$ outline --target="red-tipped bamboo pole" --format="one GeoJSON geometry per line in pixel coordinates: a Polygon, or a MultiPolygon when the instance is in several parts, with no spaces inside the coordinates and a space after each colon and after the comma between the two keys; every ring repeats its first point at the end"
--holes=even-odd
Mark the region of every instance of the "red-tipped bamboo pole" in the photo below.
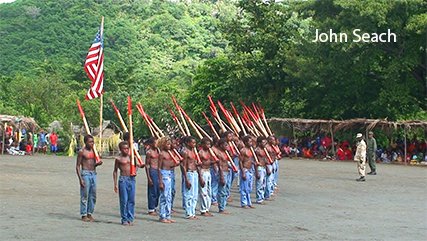
{"type": "MultiPolygon", "coordinates": [[[[85,115],[85,114],[79,100],[77,100],[77,105],[81,116],[83,121],[86,132],[88,135],[92,135],[91,134],[85,115]]],[[[97,150],[94,143],[93,149],[95,156],[96,165],[98,165],[102,164],[102,162],[97,150]]]]}
{"type": "Polygon", "coordinates": [[[132,176],[136,176],[136,166],[134,153],[133,138],[133,130],[132,111],[132,101],[130,96],[129,95],[127,99],[128,101],[128,109],[129,135],[129,140],[130,158],[130,175],[132,176]]]}
{"type": "MultiPolygon", "coordinates": [[[[129,132],[128,127],[127,129],[126,123],[125,123],[121,114],[120,111],[115,104],[111,98],[110,101],[115,111],[116,115],[118,118],[122,128],[124,132],[129,132]]],[[[138,162],[140,166],[144,166],[145,165],[142,158],[136,149],[133,150],[135,156],[136,156],[138,162]]]]}

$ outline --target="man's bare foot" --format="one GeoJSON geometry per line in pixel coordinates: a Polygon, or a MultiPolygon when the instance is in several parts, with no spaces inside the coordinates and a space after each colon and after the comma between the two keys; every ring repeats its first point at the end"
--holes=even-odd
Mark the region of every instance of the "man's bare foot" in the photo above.
{"type": "Polygon", "coordinates": [[[253,206],[247,206],[250,208],[255,209],[255,207],[253,206]]]}
{"type": "Polygon", "coordinates": [[[88,214],[87,217],[90,221],[90,222],[94,222],[95,220],[92,215],[88,214]]]}
{"type": "Polygon", "coordinates": [[[242,208],[247,209],[251,208],[248,206],[242,206],[242,208]]]}
{"type": "Polygon", "coordinates": [[[172,223],[176,223],[176,221],[172,219],[169,219],[169,222],[172,223]]]}
{"type": "Polygon", "coordinates": [[[193,217],[190,217],[187,219],[192,220],[198,220],[199,218],[195,216],[191,216],[193,217]]]}
{"type": "Polygon", "coordinates": [[[84,222],[90,222],[90,219],[86,216],[82,216],[81,220],[84,222]]]}
{"type": "Polygon", "coordinates": [[[130,226],[134,226],[134,223],[132,222],[128,222],[129,227],[130,226]]]}
{"type": "Polygon", "coordinates": [[[205,217],[210,215],[207,213],[209,212],[201,212],[201,216],[205,216],[205,217]]]}
{"type": "Polygon", "coordinates": [[[214,215],[208,211],[209,212],[206,212],[208,216],[213,217],[214,215]]]}
{"type": "Polygon", "coordinates": [[[228,212],[224,210],[223,211],[219,211],[219,214],[228,215],[231,213],[229,212],[228,212]]]}
{"type": "Polygon", "coordinates": [[[233,200],[230,196],[227,200],[228,203],[229,201],[229,203],[233,202],[233,200]]]}
{"type": "Polygon", "coordinates": [[[148,212],[148,215],[153,216],[157,216],[158,215],[157,212],[153,211],[152,212],[148,212]]]}
{"type": "Polygon", "coordinates": [[[129,223],[125,222],[121,224],[123,225],[121,226],[129,226],[129,223]]]}
{"type": "Polygon", "coordinates": [[[171,223],[171,221],[166,219],[161,219],[160,222],[163,223],[171,223]]]}
{"type": "Polygon", "coordinates": [[[216,202],[211,204],[213,206],[218,206],[218,203],[216,202]]]}

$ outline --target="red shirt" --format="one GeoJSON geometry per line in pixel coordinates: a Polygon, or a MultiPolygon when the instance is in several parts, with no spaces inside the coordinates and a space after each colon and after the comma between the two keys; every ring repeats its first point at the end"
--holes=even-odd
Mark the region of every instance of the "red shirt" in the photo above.
{"type": "Polygon", "coordinates": [[[55,134],[51,134],[50,137],[50,141],[52,145],[57,145],[58,136],[55,134]]]}

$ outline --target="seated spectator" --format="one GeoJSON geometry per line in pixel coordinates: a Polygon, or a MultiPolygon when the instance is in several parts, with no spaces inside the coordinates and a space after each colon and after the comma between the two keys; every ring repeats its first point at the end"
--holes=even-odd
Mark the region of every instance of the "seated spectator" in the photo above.
{"type": "Polygon", "coordinates": [[[282,147],[282,149],[284,156],[285,156],[289,157],[290,155],[290,147],[286,144],[285,143],[282,147]]]}
{"type": "Polygon", "coordinates": [[[280,136],[280,143],[282,146],[285,145],[289,145],[289,139],[286,137],[282,136],[281,138],[280,136]]]}
{"type": "Polygon", "coordinates": [[[26,151],[27,156],[28,155],[32,155],[32,145],[29,141],[29,143],[27,143],[25,147],[26,151]]]}
{"type": "Polygon", "coordinates": [[[342,145],[339,145],[336,156],[337,156],[337,160],[346,160],[346,157],[344,149],[343,150],[342,145]]]}
{"type": "Polygon", "coordinates": [[[307,158],[311,158],[309,159],[313,158],[313,153],[310,151],[312,150],[306,147],[305,147],[302,149],[303,157],[307,158]]]}
{"type": "Polygon", "coordinates": [[[380,158],[381,162],[386,163],[390,163],[391,161],[389,158],[389,153],[388,155],[387,151],[383,151],[381,154],[380,158]]]}
{"type": "Polygon", "coordinates": [[[295,144],[291,144],[290,149],[290,157],[296,157],[300,154],[300,150],[299,152],[298,148],[296,148],[295,144]]]}
{"type": "Polygon", "coordinates": [[[347,160],[353,160],[353,154],[351,149],[347,146],[346,146],[344,150],[345,151],[346,159],[347,160]]]}

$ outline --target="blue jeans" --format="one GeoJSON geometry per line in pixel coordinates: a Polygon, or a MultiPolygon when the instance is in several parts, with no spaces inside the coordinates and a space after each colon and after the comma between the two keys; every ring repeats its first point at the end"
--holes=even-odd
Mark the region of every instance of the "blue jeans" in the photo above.
{"type": "Polygon", "coordinates": [[[270,175],[267,174],[266,179],[266,186],[265,197],[266,199],[270,198],[274,191],[274,180],[273,165],[267,165],[267,167],[270,171],[270,175]]]}
{"type": "Polygon", "coordinates": [[[211,200],[212,198],[212,203],[216,203],[219,201],[217,200],[218,194],[219,177],[219,173],[212,167],[210,168],[211,176],[211,183],[212,193],[211,200]]]}
{"type": "Polygon", "coordinates": [[[171,170],[172,174],[171,190],[172,201],[171,202],[171,206],[173,209],[174,200],[176,192],[175,181],[175,174],[174,169],[171,170]]]}
{"type": "Polygon", "coordinates": [[[227,200],[230,187],[229,184],[230,183],[226,181],[228,180],[231,174],[227,171],[228,172],[223,172],[223,176],[225,181],[225,185],[218,184],[218,205],[219,211],[224,211],[225,208],[227,204],[227,200]]]}
{"type": "Polygon", "coordinates": [[[211,205],[212,200],[211,178],[211,174],[209,169],[202,169],[201,171],[202,179],[204,180],[205,184],[205,186],[204,187],[200,187],[200,193],[201,207],[200,211],[203,213],[205,212],[209,212],[211,205]]]}
{"type": "Polygon", "coordinates": [[[119,191],[120,212],[121,214],[121,223],[132,222],[134,221],[134,217],[135,197],[135,176],[120,176],[118,185],[119,191]]]}
{"type": "Polygon", "coordinates": [[[259,179],[256,179],[256,202],[259,203],[263,202],[265,198],[266,180],[266,168],[262,166],[258,166],[257,170],[259,177],[259,179]]]}
{"type": "Polygon", "coordinates": [[[84,188],[80,187],[80,212],[81,216],[85,216],[89,214],[93,214],[95,205],[96,203],[96,171],[81,170],[81,176],[85,184],[84,188]]]}
{"type": "Polygon", "coordinates": [[[57,145],[51,145],[51,152],[57,152],[58,148],[57,149],[57,145]]]}
{"type": "Polygon", "coordinates": [[[246,176],[246,180],[243,180],[242,175],[241,173],[240,178],[240,189],[241,199],[240,197],[242,207],[248,206],[252,206],[252,204],[250,196],[252,190],[253,182],[253,170],[243,169],[244,172],[246,176]]]}
{"type": "Polygon", "coordinates": [[[158,208],[160,193],[158,175],[158,170],[153,168],[149,168],[149,174],[151,179],[153,183],[153,186],[148,185],[147,190],[148,206],[148,210],[149,212],[153,212],[158,208]]]}
{"type": "Polygon", "coordinates": [[[186,207],[185,196],[186,183],[185,185],[185,179],[182,173],[181,174],[181,186],[182,202],[182,207],[185,211],[186,207]]]}
{"type": "Polygon", "coordinates": [[[274,186],[277,186],[278,184],[278,177],[279,165],[279,161],[277,160],[276,159],[274,163],[275,165],[274,180],[274,186]]]}
{"type": "Polygon", "coordinates": [[[198,175],[197,171],[187,171],[187,180],[191,183],[191,187],[189,189],[185,186],[184,196],[185,204],[186,218],[188,218],[192,217],[196,215],[195,213],[198,197],[198,188],[199,184],[198,179],[198,175]]]}
{"type": "MultiPolygon", "coordinates": [[[[231,177],[230,188],[232,187],[233,183],[234,180],[239,177],[240,170],[237,171],[239,172],[233,172],[230,167],[231,175],[230,175],[231,177]]],[[[236,167],[239,167],[239,161],[238,157],[234,157],[233,160],[233,161],[236,167]]]]}
{"type": "Polygon", "coordinates": [[[159,215],[161,220],[168,219],[172,218],[171,217],[172,201],[172,181],[174,172],[171,170],[161,170],[162,180],[164,186],[164,190],[160,192],[160,210],[159,215]]]}

